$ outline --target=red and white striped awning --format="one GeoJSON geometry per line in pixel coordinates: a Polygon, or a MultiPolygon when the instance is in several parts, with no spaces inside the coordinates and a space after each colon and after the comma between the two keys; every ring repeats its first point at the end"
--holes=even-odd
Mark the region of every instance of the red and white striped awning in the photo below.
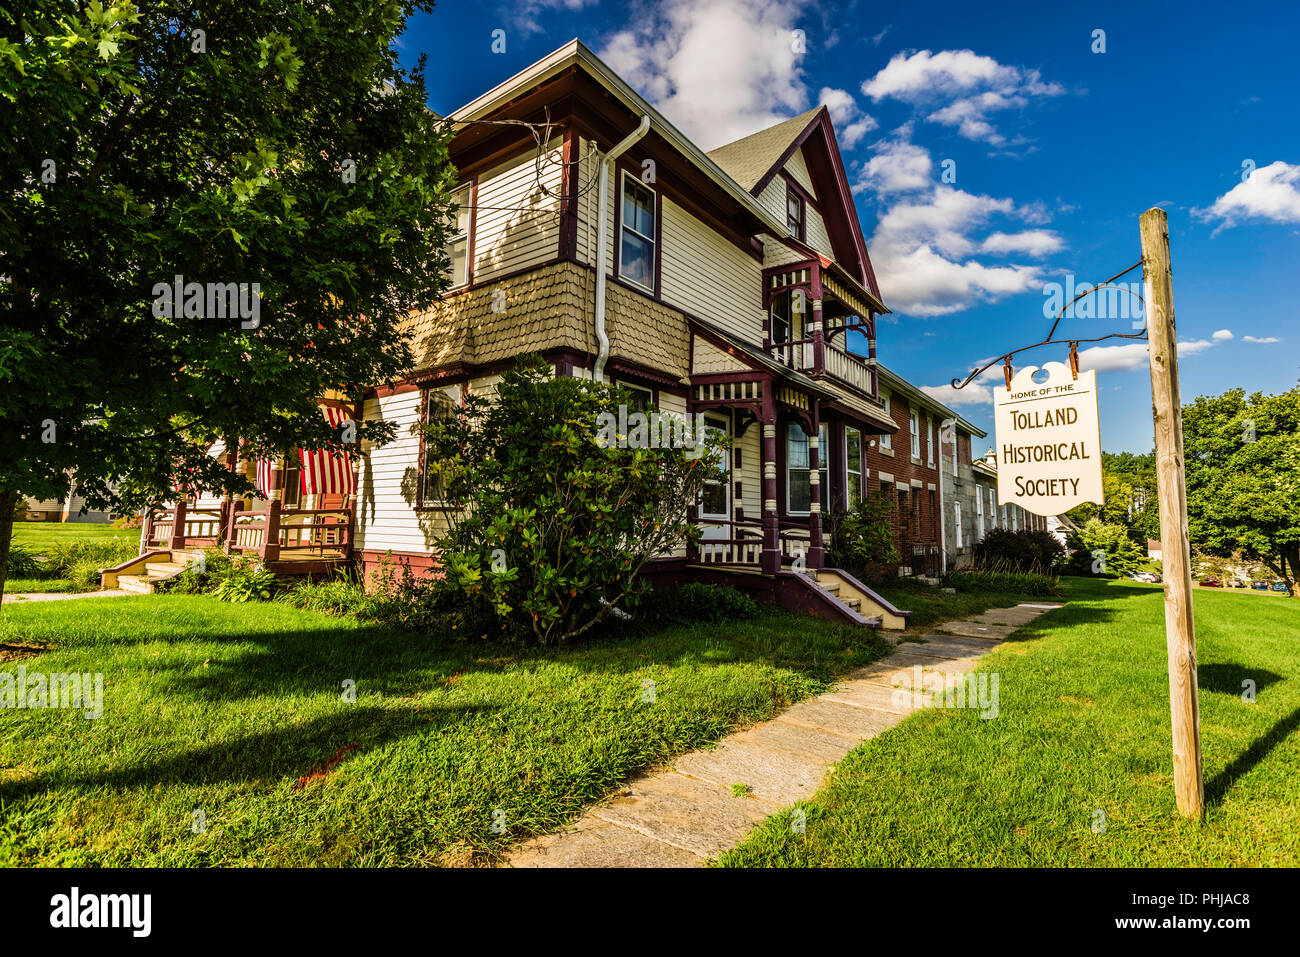
{"type": "MultiPolygon", "coordinates": [[[[300,450],[298,454],[302,464],[300,489],[303,494],[353,494],[356,490],[356,480],[350,453],[321,450],[300,450]]],[[[274,468],[274,460],[258,459],[256,465],[256,486],[262,497],[269,498],[274,468]]],[[[344,410],[334,406],[318,406],[332,428],[338,428],[348,417],[344,410]]]]}

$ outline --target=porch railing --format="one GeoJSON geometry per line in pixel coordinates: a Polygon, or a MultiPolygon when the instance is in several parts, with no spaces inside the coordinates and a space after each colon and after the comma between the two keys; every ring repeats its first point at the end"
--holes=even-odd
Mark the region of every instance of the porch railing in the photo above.
{"type": "MultiPolygon", "coordinates": [[[[756,520],[701,520],[700,524],[725,529],[726,537],[701,539],[694,547],[693,560],[699,564],[759,567],[764,543],[762,523],[756,520]]],[[[783,564],[792,564],[802,556],[806,559],[810,544],[808,530],[799,528],[783,528],[778,530],[778,542],[783,564]]]]}
{"type": "Polygon", "coordinates": [[[208,547],[223,544],[227,551],[258,554],[269,560],[279,559],[281,552],[291,552],[300,557],[310,557],[314,552],[324,556],[344,556],[350,551],[352,543],[351,508],[329,509],[284,508],[269,504],[258,511],[244,510],[236,504],[224,504],[218,508],[196,508],[180,502],[175,508],[154,511],[146,516],[145,532],[142,538],[145,548],[175,548],[208,547]]]}
{"type": "Polygon", "coordinates": [[[876,395],[873,379],[873,369],[859,357],[835,346],[827,345],[823,351],[824,361],[826,373],[871,395],[876,395]]]}
{"type": "Polygon", "coordinates": [[[790,342],[774,343],[771,347],[770,353],[777,362],[790,368],[800,371],[811,371],[814,367],[814,356],[813,339],[809,338],[790,342]]]}

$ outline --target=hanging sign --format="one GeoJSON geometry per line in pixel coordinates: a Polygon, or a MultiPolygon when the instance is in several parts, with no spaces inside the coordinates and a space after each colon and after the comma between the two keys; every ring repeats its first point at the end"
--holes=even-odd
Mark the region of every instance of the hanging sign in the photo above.
{"type": "Polygon", "coordinates": [[[999,504],[1013,503],[1038,516],[1058,515],[1083,502],[1103,503],[1103,492],[1096,371],[1081,372],[1075,377],[1067,365],[1050,361],[1042,367],[1048,378],[1043,382],[1033,381],[1038,367],[1025,367],[1015,374],[1009,387],[994,387],[998,491],[999,504]]]}

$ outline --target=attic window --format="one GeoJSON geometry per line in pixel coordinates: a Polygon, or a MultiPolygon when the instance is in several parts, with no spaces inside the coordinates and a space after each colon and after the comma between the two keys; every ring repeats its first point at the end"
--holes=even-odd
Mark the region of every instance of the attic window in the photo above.
{"type": "Polygon", "coordinates": [[[806,241],[806,206],[803,196],[787,183],[787,224],[790,235],[801,241],[806,241]]]}

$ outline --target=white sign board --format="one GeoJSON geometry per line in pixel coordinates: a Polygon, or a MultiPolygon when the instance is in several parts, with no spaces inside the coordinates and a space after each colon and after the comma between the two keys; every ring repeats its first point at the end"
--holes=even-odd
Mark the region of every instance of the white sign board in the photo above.
{"type": "Polygon", "coordinates": [[[1042,368],[1048,374],[1045,382],[1034,382],[1035,367],[1027,367],[1016,373],[1009,388],[994,387],[996,448],[999,504],[1015,503],[1032,514],[1058,515],[1083,502],[1103,503],[1103,490],[1098,409],[1095,371],[1081,372],[1076,379],[1066,364],[1048,361],[1042,368]]]}

